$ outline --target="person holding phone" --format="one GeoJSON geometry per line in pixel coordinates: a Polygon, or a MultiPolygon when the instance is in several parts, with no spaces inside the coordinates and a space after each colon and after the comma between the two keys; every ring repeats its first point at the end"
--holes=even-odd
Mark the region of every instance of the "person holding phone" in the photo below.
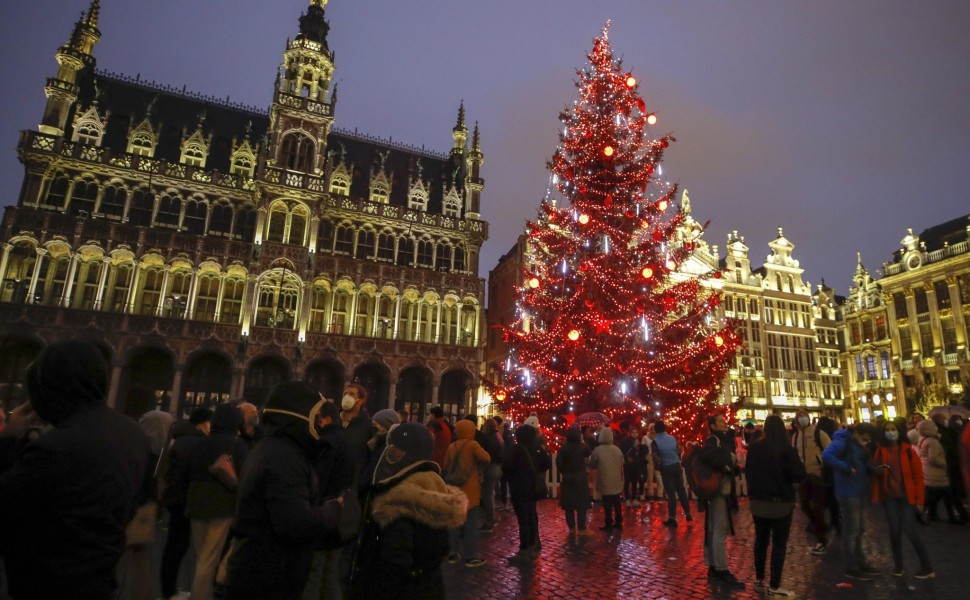
{"type": "Polygon", "coordinates": [[[872,499],[883,506],[888,525],[891,549],[894,561],[893,575],[899,577],[904,575],[902,544],[903,533],[909,539],[920,561],[920,570],[913,575],[919,579],[927,579],[935,576],[926,547],[920,536],[916,523],[916,515],[924,503],[923,473],[921,460],[905,436],[906,426],[905,419],[898,418],[881,424],[877,430],[877,445],[872,462],[874,469],[872,479],[872,499]]]}

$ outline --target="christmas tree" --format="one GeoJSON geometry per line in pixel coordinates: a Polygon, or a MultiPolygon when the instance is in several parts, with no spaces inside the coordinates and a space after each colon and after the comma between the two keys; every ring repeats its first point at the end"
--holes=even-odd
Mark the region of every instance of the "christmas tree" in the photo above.
{"type": "Polygon", "coordinates": [[[673,432],[689,438],[699,431],[699,418],[716,410],[721,382],[740,341],[732,326],[716,316],[720,297],[710,280],[721,278],[716,267],[687,274],[686,262],[693,256],[702,227],[693,221],[685,192],[677,206],[678,185],[663,181],[662,158],[673,136],[651,137],[648,127],[657,121],[638,93],[639,83],[611,53],[607,25],[588,55],[589,65],[577,75],[578,99],[559,116],[563,124],[559,146],[548,165],[551,172],[550,189],[535,220],[528,223],[529,259],[518,294],[517,321],[502,330],[511,352],[503,367],[503,382],[490,387],[493,397],[517,421],[535,411],[547,421],[568,424],[585,412],[601,412],[612,418],[628,415],[650,419],[663,418],[673,432]]]}

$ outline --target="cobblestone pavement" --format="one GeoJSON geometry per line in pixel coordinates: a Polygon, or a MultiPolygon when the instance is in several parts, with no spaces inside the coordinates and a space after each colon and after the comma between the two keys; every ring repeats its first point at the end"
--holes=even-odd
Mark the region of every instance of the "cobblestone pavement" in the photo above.
{"type": "MultiPolygon", "coordinates": [[[[727,538],[730,570],[747,585],[743,591],[728,590],[707,581],[703,558],[704,516],[695,514],[695,521],[687,524],[679,514],[679,526],[672,530],[660,524],[666,517],[666,503],[646,503],[639,509],[626,508],[622,531],[599,532],[603,517],[599,504],[591,511],[590,527],[597,535],[586,537],[569,536],[562,513],[555,500],[544,500],[538,505],[542,554],[531,566],[513,566],[505,559],[517,550],[518,532],[513,512],[498,511],[495,533],[482,535],[479,552],[488,561],[484,567],[468,568],[461,563],[443,565],[449,599],[594,599],[633,598],[654,599],[755,598],[753,557],[754,531],[746,500],[742,498],[740,511],[734,515],[736,536],[727,538]]],[[[935,579],[917,580],[912,577],[918,566],[914,552],[904,537],[905,577],[891,576],[892,562],[884,516],[880,507],[870,504],[864,550],[871,564],[885,572],[868,582],[848,580],[843,575],[840,540],[837,536],[825,555],[815,556],[809,552],[815,540],[804,530],[807,520],[796,508],[782,583],[801,599],[873,600],[880,599],[944,600],[970,597],[970,591],[959,592],[962,569],[970,569],[970,528],[941,523],[919,528],[938,574],[935,579]]]]}

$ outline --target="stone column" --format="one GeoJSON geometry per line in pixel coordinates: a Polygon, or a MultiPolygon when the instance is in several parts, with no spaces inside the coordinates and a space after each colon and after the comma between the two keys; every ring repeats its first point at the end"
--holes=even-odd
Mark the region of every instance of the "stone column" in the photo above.
{"type": "Polygon", "coordinates": [[[155,310],[156,316],[161,316],[164,308],[164,303],[167,293],[168,284],[170,273],[170,266],[165,265],[163,269],[163,278],[158,300],[158,305],[155,310]]]}
{"type": "Polygon", "coordinates": [[[139,261],[133,259],[131,274],[131,281],[130,283],[127,297],[125,301],[125,312],[132,314],[134,313],[134,302],[135,302],[138,280],[138,276],[140,271],[139,266],[139,261]]]}
{"type": "Polygon", "coordinates": [[[27,294],[27,304],[35,304],[35,299],[36,290],[43,259],[47,252],[44,248],[39,247],[35,249],[37,256],[34,266],[30,283],[27,294]]]}
{"type": "Polygon", "coordinates": [[[398,294],[396,297],[395,315],[394,319],[393,328],[392,338],[396,340],[397,338],[398,340],[400,323],[401,311],[402,295],[398,294]]]}
{"type": "Polygon", "coordinates": [[[93,307],[94,310],[101,310],[105,291],[108,272],[110,271],[112,260],[110,257],[103,257],[101,260],[101,271],[99,275],[99,279],[98,288],[94,302],[93,307]]]}
{"type": "Polygon", "coordinates": [[[0,244],[0,249],[2,249],[2,252],[0,252],[0,283],[2,283],[2,279],[4,279],[6,275],[7,268],[9,260],[9,254],[14,245],[7,243],[0,244]]]}
{"type": "Polygon", "coordinates": [[[195,304],[197,299],[198,291],[199,269],[196,267],[192,269],[192,277],[186,306],[181,315],[185,318],[190,319],[194,318],[195,308],[195,304]]]}

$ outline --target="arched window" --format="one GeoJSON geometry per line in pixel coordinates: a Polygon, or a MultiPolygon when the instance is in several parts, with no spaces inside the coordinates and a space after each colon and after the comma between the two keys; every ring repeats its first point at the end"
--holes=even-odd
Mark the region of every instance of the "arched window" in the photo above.
{"type": "Polygon", "coordinates": [[[219,322],[230,324],[239,324],[241,317],[241,309],[246,286],[246,280],[242,278],[226,278],[224,284],[222,306],[221,304],[219,315],[219,322]]]}
{"type": "Polygon", "coordinates": [[[314,145],[312,140],[307,136],[300,133],[290,133],[284,137],[281,145],[279,163],[283,168],[294,171],[305,172],[311,172],[313,168],[314,150],[314,145]]]}
{"type": "Polygon", "coordinates": [[[386,262],[393,262],[394,258],[394,253],[395,239],[392,233],[382,233],[378,236],[377,259],[386,262]]]}
{"type": "Polygon", "coordinates": [[[305,206],[299,205],[292,210],[289,216],[288,238],[286,243],[297,245],[304,245],[306,238],[307,225],[309,213],[305,206]]]}
{"type": "Polygon", "coordinates": [[[257,220],[257,213],[255,207],[251,205],[247,205],[240,208],[236,216],[236,220],[234,228],[234,232],[236,239],[249,242],[255,240],[255,235],[257,220]]]}
{"type": "Polygon", "coordinates": [[[454,249],[454,260],[453,258],[455,272],[466,272],[465,259],[465,254],[464,250],[460,245],[454,249]]]}
{"type": "Polygon", "coordinates": [[[408,237],[404,237],[399,240],[397,259],[397,264],[400,266],[409,266],[413,264],[414,260],[414,240],[408,237]]]}
{"type": "Polygon", "coordinates": [[[204,147],[196,144],[187,144],[184,149],[181,159],[181,162],[189,166],[198,167],[203,167],[206,159],[206,151],[204,147]]]}
{"type": "Polygon", "coordinates": [[[181,208],[181,200],[173,191],[168,191],[161,196],[155,222],[159,225],[165,225],[174,227],[178,227],[181,208]]]}
{"type": "Polygon", "coordinates": [[[208,233],[226,236],[231,235],[232,221],[232,206],[227,202],[221,201],[212,205],[208,233]]]}
{"type": "Polygon", "coordinates": [[[451,271],[451,259],[452,249],[450,245],[446,244],[439,244],[437,248],[437,253],[435,259],[435,268],[440,271],[451,271]]]}
{"type": "Polygon", "coordinates": [[[101,130],[95,122],[91,121],[84,121],[78,125],[75,131],[75,141],[87,144],[98,145],[100,142],[102,133],[101,130]]]}
{"type": "Polygon", "coordinates": [[[277,204],[271,208],[269,217],[268,228],[266,235],[267,240],[273,242],[283,242],[287,215],[285,206],[277,204]]]}
{"type": "Polygon", "coordinates": [[[220,284],[220,280],[218,274],[211,274],[200,275],[197,281],[197,290],[196,294],[195,305],[192,310],[192,318],[210,322],[214,321],[217,309],[218,293],[220,284]]]}
{"type": "Polygon", "coordinates": [[[127,192],[120,184],[115,183],[107,186],[104,190],[99,208],[99,212],[106,217],[120,219],[123,215],[127,192]]]}
{"type": "Polygon", "coordinates": [[[375,236],[374,232],[367,230],[363,230],[358,233],[356,256],[359,259],[369,259],[373,258],[375,249],[375,236]]]}
{"type": "Polygon", "coordinates": [[[318,227],[317,246],[318,252],[333,253],[334,237],[334,228],[332,222],[325,220],[321,220],[318,227]]]}
{"type": "Polygon", "coordinates": [[[253,157],[246,153],[237,153],[232,156],[230,168],[230,173],[240,175],[246,177],[252,177],[254,172],[253,157]]]}
{"type": "Polygon", "coordinates": [[[424,267],[433,267],[434,243],[428,240],[419,240],[417,248],[417,266],[424,267]]]}
{"type": "Polygon", "coordinates": [[[71,196],[69,210],[69,214],[76,216],[89,216],[94,210],[94,206],[98,192],[98,186],[96,182],[85,180],[75,182],[71,196]]]}
{"type": "Polygon", "coordinates": [[[150,226],[151,222],[154,200],[154,195],[150,193],[146,188],[140,188],[134,191],[128,217],[130,224],[137,226],[150,226]]]}
{"type": "Polygon", "coordinates": [[[334,249],[334,252],[338,254],[351,255],[353,251],[354,235],[353,228],[349,225],[343,225],[337,228],[336,233],[334,249]]]}
{"type": "Polygon", "coordinates": [[[204,233],[207,208],[207,204],[203,198],[193,198],[186,202],[185,215],[183,221],[183,226],[186,231],[195,234],[200,234],[204,233]]]}
{"type": "Polygon", "coordinates": [[[46,199],[45,204],[49,206],[59,208],[63,206],[69,187],[69,181],[67,177],[62,175],[55,178],[50,187],[46,199]]]}

